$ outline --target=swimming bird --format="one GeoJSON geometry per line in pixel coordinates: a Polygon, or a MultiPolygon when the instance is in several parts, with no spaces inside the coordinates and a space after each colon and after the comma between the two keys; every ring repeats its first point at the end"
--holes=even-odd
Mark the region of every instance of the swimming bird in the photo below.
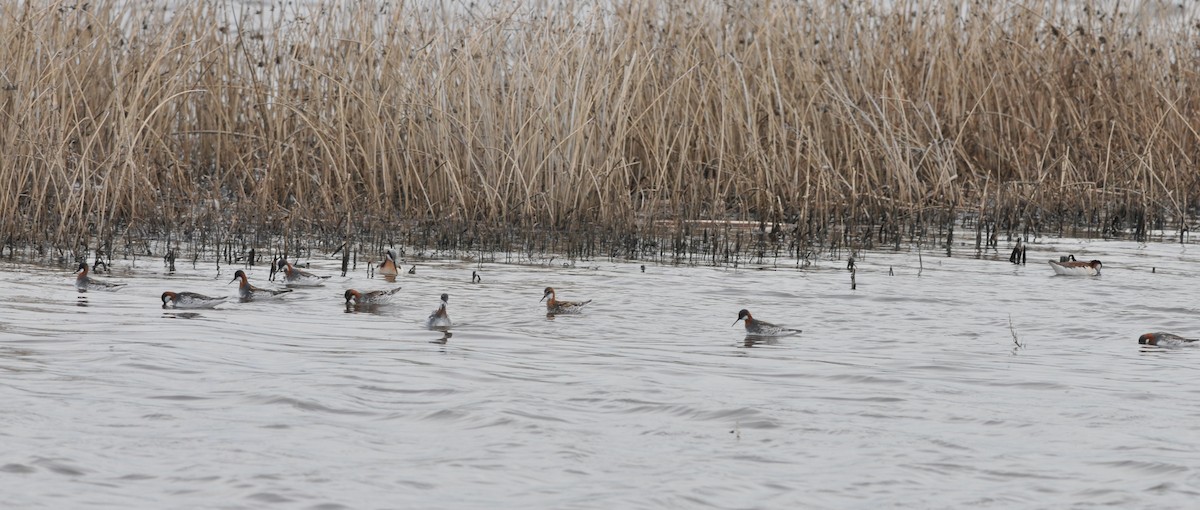
{"type": "Polygon", "coordinates": [[[173,307],[179,309],[191,309],[212,308],[227,301],[227,297],[211,297],[191,292],[175,292],[167,291],[162,293],[161,298],[163,308],[173,307]]]}
{"type": "Polygon", "coordinates": [[[361,292],[355,289],[349,289],[345,291],[344,296],[347,304],[351,304],[351,300],[356,305],[371,305],[388,303],[397,292],[401,290],[401,286],[388,290],[378,290],[365,292],[361,292]]]}
{"type": "Polygon", "coordinates": [[[283,259],[278,259],[277,264],[278,270],[284,273],[283,279],[286,285],[293,286],[320,286],[324,284],[324,280],[329,278],[329,276],[319,276],[297,268],[292,264],[283,259]]]}
{"type": "Polygon", "coordinates": [[[114,283],[96,279],[89,276],[89,268],[87,262],[80,262],[75,272],[77,274],[75,282],[76,289],[81,292],[85,292],[90,289],[93,290],[116,290],[125,285],[122,283],[114,283]]]}
{"type": "Polygon", "coordinates": [[[451,327],[452,323],[447,313],[446,307],[448,302],[448,294],[444,293],[440,295],[441,301],[439,308],[430,314],[426,322],[427,327],[430,329],[441,329],[443,330],[451,327]]]}
{"type": "Polygon", "coordinates": [[[557,300],[555,290],[551,287],[545,287],[542,300],[546,300],[547,312],[552,314],[563,313],[570,313],[578,311],[593,300],[581,301],[583,302],[563,301],[557,300]]]}
{"type": "Polygon", "coordinates": [[[1170,333],[1161,332],[1145,333],[1139,337],[1138,343],[1142,345],[1173,347],[1192,345],[1200,345],[1200,343],[1197,343],[1198,339],[1185,338],[1181,336],[1170,333]]]}
{"type": "Polygon", "coordinates": [[[398,254],[392,249],[390,248],[386,250],[384,259],[378,267],[378,273],[385,276],[395,276],[399,274],[398,259],[398,254]]]}
{"type": "Polygon", "coordinates": [[[803,330],[788,328],[760,320],[754,319],[750,312],[746,308],[739,311],[738,317],[733,324],[744,320],[744,326],[748,335],[765,336],[783,336],[797,334],[803,330]]]}
{"type": "Polygon", "coordinates": [[[293,289],[279,289],[279,290],[259,288],[250,284],[246,275],[243,270],[237,270],[233,278],[230,282],[236,281],[240,279],[239,288],[239,295],[242,301],[251,301],[257,299],[269,299],[279,297],[283,294],[288,293],[293,291],[293,289]]]}
{"type": "Polygon", "coordinates": [[[476,271],[472,270],[472,283],[480,283],[482,280],[481,276],[478,275],[476,271]]]}
{"type": "Polygon", "coordinates": [[[1049,263],[1057,275],[1084,276],[1091,276],[1100,275],[1102,266],[1101,260],[1092,260],[1088,262],[1076,261],[1073,255],[1070,255],[1067,260],[1059,261],[1050,260],[1049,263]]]}

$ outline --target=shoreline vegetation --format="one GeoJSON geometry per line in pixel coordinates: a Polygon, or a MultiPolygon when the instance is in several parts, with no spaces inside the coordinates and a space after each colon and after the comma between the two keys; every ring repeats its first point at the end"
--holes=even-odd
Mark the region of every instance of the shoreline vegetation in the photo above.
{"type": "Polygon", "coordinates": [[[254,245],[286,253],[314,240],[326,254],[343,245],[377,258],[383,245],[413,245],[466,253],[498,250],[638,258],[651,254],[713,259],[780,253],[804,259],[819,251],[965,241],[979,251],[1030,234],[1147,239],[1154,230],[1184,238],[1200,198],[1200,23],[1194,7],[1154,2],[1102,9],[1094,2],[786,1],[497,2],[486,7],[460,2],[72,2],[33,0],[0,6],[0,238],[9,256],[18,250],[78,260],[89,252],[164,256],[182,243],[231,260],[254,245]]]}

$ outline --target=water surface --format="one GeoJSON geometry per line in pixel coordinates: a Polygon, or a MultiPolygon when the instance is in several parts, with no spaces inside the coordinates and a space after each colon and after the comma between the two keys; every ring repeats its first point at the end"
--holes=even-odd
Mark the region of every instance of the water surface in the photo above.
{"type": "MultiPolygon", "coordinates": [[[[537,265],[417,261],[417,273],[390,283],[359,270],[340,278],[335,260],[313,260],[311,271],[335,276],[323,287],[298,290],[279,302],[230,303],[213,310],[173,311],[158,307],[164,289],[233,296],[232,268],[186,267],[169,276],[157,261],[117,261],[107,278],[129,284],[119,292],[75,292],[69,267],[0,262],[0,487],[9,508],[696,508],[1063,507],[1189,508],[1200,494],[1200,349],[1143,349],[1137,335],[1160,330],[1198,337],[1196,246],[1057,241],[1031,246],[1029,266],[931,252],[869,253],[859,257],[856,291],[841,260],[729,268],[670,266],[605,260],[537,265]],[[762,319],[805,330],[802,334],[748,347],[740,326],[731,326],[741,307],[762,319]],[[1099,278],[1054,276],[1044,260],[1068,251],[1106,263],[1099,278]],[[348,314],[341,295],[346,288],[381,289],[402,285],[395,304],[348,314]],[[548,318],[538,301],[545,286],[555,286],[561,299],[594,299],[583,314],[548,318]],[[442,291],[450,294],[451,337],[423,328],[442,291]]],[[[252,283],[272,287],[262,266],[248,270],[252,283]]]]}

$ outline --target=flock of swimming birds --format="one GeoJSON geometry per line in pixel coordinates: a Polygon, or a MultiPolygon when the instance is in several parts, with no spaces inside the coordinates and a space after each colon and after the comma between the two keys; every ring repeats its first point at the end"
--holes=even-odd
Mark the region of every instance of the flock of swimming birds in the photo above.
{"type": "MultiPolygon", "coordinates": [[[[230,282],[238,282],[238,297],[241,302],[259,301],[279,298],[294,291],[296,287],[315,287],[324,285],[329,276],[320,276],[301,269],[284,259],[278,259],[272,268],[277,271],[288,288],[276,289],[263,288],[251,284],[245,271],[238,269],[230,282]]],[[[212,308],[229,301],[228,297],[220,296],[216,297],[188,291],[166,291],[161,294],[162,308],[201,309],[212,308]]],[[[353,288],[345,290],[343,295],[347,306],[360,307],[387,304],[400,291],[401,286],[386,290],[361,291],[353,288]]],[[[80,292],[91,290],[116,290],[126,285],[90,277],[88,263],[80,262],[76,270],[75,287],[80,292]]],[[[556,290],[546,286],[542,299],[546,304],[548,314],[565,314],[577,312],[592,301],[569,301],[557,299],[556,290]]],[[[426,326],[430,329],[445,331],[453,325],[447,311],[448,294],[441,293],[439,307],[427,317],[426,326]]],[[[382,262],[375,268],[377,273],[386,277],[394,277],[400,274],[399,258],[394,250],[388,249],[382,262]]],[[[481,281],[481,277],[473,271],[472,282],[481,281]]],[[[415,267],[408,272],[415,273],[415,267]]]]}
{"type": "MultiPolygon", "coordinates": [[[[162,308],[193,309],[212,308],[228,301],[228,297],[213,297],[193,292],[180,292],[166,291],[161,294],[162,308]]],[[[749,310],[741,308],[733,325],[742,322],[748,336],[773,337],[800,334],[802,330],[785,327],[754,318],[749,310]]],[[[270,289],[253,286],[244,270],[236,270],[230,283],[239,281],[238,294],[240,301],[245,302],[277,298],[294,291],[294,288],[270,289]]],[[[329,276],[319,276],[296,267],[284,259],[278,259],[273,268],[281,274],[283,281],[290,287],[321,286],[329,276]]],[[[1072,276],[1099,276],[1103,265],[1100,260],[1078,261],[1071,255],[1056,261],[1050,259],[1049,264],[1057,275],[1072,276]]],[[[362,291],[348,288],[344,293],[346,306],[372,306],[389,303],[401,287],[386,290],[362,291]]],[[[592,300],[569,301],[557,299],[555,288],[545,287],[541,301],[545,301],[548,315],[577,313],[592,300]]],[[[82,261],[76,270],[75,288],[82,293],[91,290],[115,290],[125,285],[90,277],[88,264],[82,261]]],[[[1166,346],[1199,345],[1198,340],[1164,332],[1153,332],[1140,335],[1138,342],[1143,345],[1166,346]]],[[[429,329],[445,331],[453,325],[447,312],[448,294],[441,293],[439,307],[430,314],[425,323],[429,329]]],[[[394,250],[388,248],[382,262],[375,268],[378,274],[393,278],[400,273],[399,258],[394,250]]],[[[477,282],[482,279],[473,271],[472,281],[477,282]]]]}

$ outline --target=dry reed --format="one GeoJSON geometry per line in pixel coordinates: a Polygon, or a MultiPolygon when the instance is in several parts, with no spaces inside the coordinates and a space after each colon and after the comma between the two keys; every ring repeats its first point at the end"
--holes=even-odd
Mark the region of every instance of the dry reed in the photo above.
{"type": "Polygon", "coordinates": [[[803,257],[812,246],[887,243],[944,236],[956,222],[976,231],[976,245],[995,245],[998,232],[1026,231],[1115,235],[1183,224],[1200,199],[1200,66],[1196,66],[1200,27],[1194,11],[1154,6],[1120,12],[1096,9],[1094,2],[788,1],[501,2],[489,8],[439,2],[264,3],[214,2],[62,2],[33,0],[0,7],[0,232],[7,247],[32,245],[70,250],[112,243],[123,236],[185,239],[213,245],[256,244],[281,233],[285,250],[306,235],[383,245],[403,241],[552,249],[565,237],[587,257],[598,244],[611,255],[686,252],[717,259],[790,250],[803,257]],[[732,231],[726,219],[759,222],[759,236],[732,231]]]}

